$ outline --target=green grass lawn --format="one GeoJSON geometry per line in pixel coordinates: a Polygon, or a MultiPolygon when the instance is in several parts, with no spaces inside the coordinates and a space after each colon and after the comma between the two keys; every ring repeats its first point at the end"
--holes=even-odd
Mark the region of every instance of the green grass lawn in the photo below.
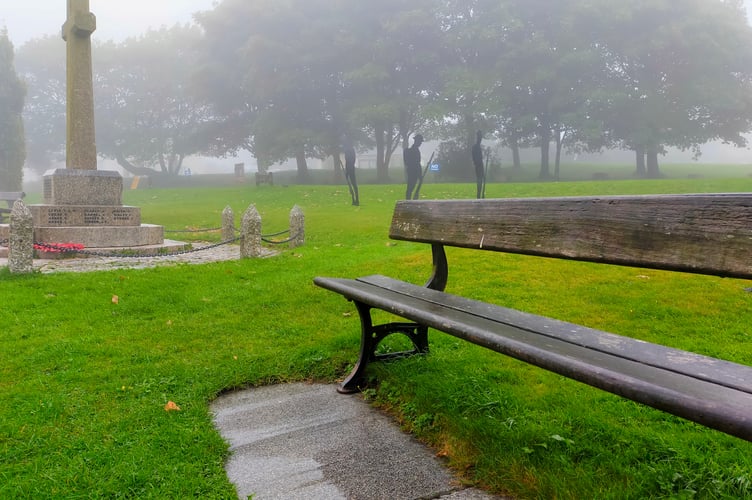
{"type": "MultiPolygon", "coordinates": [[[[261,212],[265,234],[286,229],[290,210],[297,203],[306,215],[306,245],[271,258],[140,270],[119,270],[81,274],[13,275],[0,268],[0,498],[235,498],[223,468],[227,447],[212,426],[208,405],[218,393],[236,388],[297,380],[336,381],[348,372],[359,351],[359,322],[351,303],[311,284],[317,275],[352,277],[376,272],[420,283],[428,277],[431,258],[427,246],[388,241],[387,233],[394,202],[402,196],[404,185],[361,186],[361,207],[352,207],[346,186],[245,186],[126,191],[124,203],[142,207],[142,220],[172,229],[218,227],[224,207],[233,207],[237,220],[251,203],[261,212]],[[166,402],[174,401],[182,410],[165,412],[166,402]]],[[[430,355],[372,367],[369,373],[375,383],[366,397],[392,413],[406,429],[435,448],[466,482],[521,498],[752,498],[752,444],[682,420],[468,344],[434,331],[430,355]]],[[[752,365],[752,294],[743,290],[752,284],[742,281],[449,249],[450,279],[447,291],[622,334],[752,365]]],[[[607,194],[752,191],[752,177],[645,181],[488,184],[488,197],[514,197],[607,194]]],[[[428,198],[466,198],[474,196],[473,184],[426,184],[421,193],[428,198]]],[[[176,236],[219,241],[219,233],[176,236]]]]}

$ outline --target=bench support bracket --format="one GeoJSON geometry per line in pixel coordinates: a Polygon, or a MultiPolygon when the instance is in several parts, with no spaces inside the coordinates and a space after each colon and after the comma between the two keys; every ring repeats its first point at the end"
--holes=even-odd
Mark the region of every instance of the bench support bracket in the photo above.
{"type": "Polygon", "coordinates": [[[402,358],[417,354],[424,354],[429,352],[428,342],[427,327],[419,324],[407,322],[396,322],[374,325],[371,316],[371,307],[366,304],[354,301],[361,320],[361,342],[359,358],[351,372],[336,390],[340,393],[345,394],[360,392],[366,367],[371,362],[402,358]],[[393,334],[403,334],[412,342],[413,350],[380,354],[376,352],[381,341],[393,334]]]}

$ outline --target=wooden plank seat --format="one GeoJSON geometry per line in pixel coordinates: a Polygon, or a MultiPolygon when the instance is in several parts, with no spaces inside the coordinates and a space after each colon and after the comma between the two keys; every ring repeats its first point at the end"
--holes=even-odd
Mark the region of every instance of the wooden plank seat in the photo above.
{"type": "Polygon", "coordinates": [[[428,351],[428,327],[440,331],[587,384],[741,438],[752,442],[752,367],[627,337],[454,295],[444,292],[449,271],[443,246],[452,246],[748,279],[752,277],[752,194],[718,194],[478,200],[404,201],[396,205],[389,237],[432,244],[434,274],[424,287],[382,276],[370,276],[354,279],[316,277],[313,282],[354,302],[361,318],[361,347],[358,362],[338,390],[346,394],[361,389],[368,362],[428,351]],[[385,337],[397,333],[408,336],[414,345],[409,353],[377,354],[378,345],[385,337]],[[374,325],[370,314],[373,309],[384,310],[408,321],[374,325]]]}

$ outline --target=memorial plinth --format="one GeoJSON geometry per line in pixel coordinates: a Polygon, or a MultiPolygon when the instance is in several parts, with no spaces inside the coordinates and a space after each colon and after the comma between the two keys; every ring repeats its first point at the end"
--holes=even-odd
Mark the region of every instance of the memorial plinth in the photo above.
{"type": "Polygon", "coordinates": [[[44,177],[44,189],[43,204],[31,206],[36,241],[48,243],[81,243],[87,248],[133,247],[162,244],[164,240],[163,226],[141,224],[140,208],[122,205],[122,178],[119,173],[112,171],[69,169],[59,169],[44,177]]]}
{"type": "Polygon", "coordinates": [[[114,171],[87,170],[66,168],[56,170],[51,174],[44,176],[44,203],[54,205],[120,205],[122,201],[123,180],[119,173],[114,171]]]}

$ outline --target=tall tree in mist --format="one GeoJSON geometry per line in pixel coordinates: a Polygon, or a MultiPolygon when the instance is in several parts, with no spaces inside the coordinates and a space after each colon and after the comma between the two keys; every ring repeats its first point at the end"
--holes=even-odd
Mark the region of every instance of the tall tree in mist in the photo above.
{"type": "Polygon", "coordinates": [[[306,157],[321,157],[331,139],[332,132],[328,120],[327,104],[334,100],[340,86],[340,75],[336,68],[337,54],[325,46],[331,34],[324,24],[330,18],[326,3],[321,0],[302,3],[286,0],[258,0],[254,1],[226,0],[215,9],[200,16],[199,20],[206,33],[204,58],[198,75],[204,96],[214,103],[216,112],[225,118],[227,126],[218,128],[219,134],[244,121],[238,130],[243,134],[231,133],[218,145],[223,152],[246,148],[253,152],[262,167],[296,157],[299,177],[307,178],[306,157]]]}
{"type": "MultiPolygon", "coordinates": [[[[128,39],[121,43],[96,43],[93,49],[93,61],[97,149],[100,156],[114,159],[126,170],[134,174],[162,173],[172,175],[179,174],[184,158],[207,150],[215,140],[211,127],[212,119],[208,107],[195,96],[191,82],[196,60],[195,50],[200,34],[197,27],[176,26],[146,33],[139,37],[128,39]]],[[[65,43],[56,35],[28,41],[18,50],[17,66],[28,87],[24,116],[28,143],[28,163],[32,169],[43,172],[56,162],[64,160],[66,99],[65,90],[65,43]]]]}
{"type": "Polygon", "coordinates": [[[247,137],[230,135],[223,145],[225,150],[242,147],[250,149],[264,165],[296,157],[300,176],[305,174],[305,157],[323,157],[330,154],[343,134],[352,135],[369,131],[377,148],[377,167],[379,178],[386,180],[389,157],[400,139],[415,130],[420,104],[436,81],[433,77],[438,61],[430,56],[437,47],[436,24],[428,13],[431,0],[417,0],[408,4],[394,0],[377,3],[355,3],[345,0],[314,0],[307,2],[264,0],[226,0],[213,11],[199,15],[199,21],[206,33],[206,53],[202,64],[201,77],[205,94],[231,125],[245,119],[247,126],[240,128],[247,137]]]}
{"type": "Polygon", "coordinates": [[[290,0],[227,0],[200,18],[206,34],[203,74],[211,83],[211,99],[227,125],[216,134],[225,151],[247,146],[265,164],[297,157],[300,170],[305,167],[304,157],[322,157],[334,149],[339,133],[368,132],[376,148],[378,177],[385,181],[390,155],[408,135],[431,120],[457,142],[468,142],[481,122],[515,150],[522,144],[537,145],[541,150],[540,178],[557,178],[563,148],[596,150],[605,145],[621,146],[648,153],[647,174],[657,175],[657,157],[663,147],[696,148],[707,140],[718,139],[743,144],[742,133],[750,129],[750,31],[737,3],[719,0],[640,0],[635,2],[571,0],[552,3],[546,0],[422,0],[361,3],[342,0],[313,0],[304,4],[290,0]],[[554,169],[551,173],[550,144],[555,144],[554,169]]]}
{"type": "Polygon", "coordinates": [[[352,64],[345,76],[349,85],[353,119],[372,134],[376,148],[377,178],[385,182],[389,178],[388,171],[391,156],[400,144],[407,148],[409,136],[425,126],[430,115],[427,108],[437,101],[442,84],[442,67],[445,51],[435,0],[416,0],[408,3],[398,0],[385,0],[381,2],[361,3],[349,2],[347,14],[341,21],[355,38],[357,50],[352,54],[352,64]]]}
{"type": "Polygon", "coordinates": [[[22,115],[25,96],[25,87],[16,72],[14,62],[14,48],[8,37],[7,31],[3,28],[0,32],[0,190],[9,191],[18,191],[22,190],[23,172],[23,167],[25,159],[25,142],[22,115]]]}
{"type": "MultiPolygon", "coordinates": [[[[178,173],[187,154],[229,155],[243,148],[254,153],[261,167],[295,158],[301,180],[307,177],[307,159],[337,155],[345,135],[364,148],[375,147],[378,179],[387,181],[391,156],[414,132],[454,141],[457,151],[468,148],[478,127],[500,139],[514,151],[523,146],[540,147],[540,178],[558,178],[561,151],[618,147],[635,150],[639,175],[659,176],[658,156],[667,146],[698,150],[705,141],[722,140],[743,146],[743,134],[752,127],[752,30],[747,24],[739,2],[719,0],[637,0],[633,2],[573,0],[430,0],[363,2],[348,0],[225,0],[197,17],[201,27],[164,29],[117,44],[101,44],[94,49],[98,148],[101,155],[116,159],[130,170],[178,173]]],[[[29,88],[26,110],[29,163],[43,166],[60,157],[64,142],[64,70],[61,39],[29,41],[17,54],[17,65],[29,88]]]]}
{"type": "Polygon", "coordinates": [[[501,83],[497,90],[501,107],[500,114],[506,118],[508,143],[532,136],[536,139],[530,143],[540,147],[540,179],[558,178],[558,163],[565,140],[587,142],[590,132],[586,127],[590,97],[597,89],[605,69],[599,53],[590,37],[590,16],[584,16],[586,1],[578,0],[551,3],[545,0],[506,0],[511,17],[504,21],[505,46],[499,55],[497,66],[501,83]],[[556,146],[556,170],[552,175],[550,145],[553,141],[556,146]]]}
{"type": "Polygon", "coordinates": [[[190,84],[194,69],[200,32],[198,27],[176,26],[148,32],[140,37],[128,39],[119,45],[108,43],[95,48],[95,105],[97,129],[97,145],[99,154],[115,160],[125,169],[133,174],[158,173],[176,175],[181,171],[184,158],[205,151],[211,141],[212,118],[209,108],[197,99],[190,84]]]}
{"type": "Polygon", "coordinates": [[[56,162],[65,161],[66,127],[66,85],[65,44],[59,36],[47,36],[31,40],[20,47],[16,56],[16,66],[19,74],[26,84],[28,92],[23,114],[26,134],[27,166],[32,170],[39,173],[46,171],[56,162]]]}
{"type": "Polygon", "coordinates": [[[643,0],[626,4],[613,0],[601,4],[603,20],[596,38],[601,41],[608,58],[606,62],[610,70],[610,82],[606,85],[599,116],[612,136],[622,147],[636,151],[637,176],[660,177],[658,158],[666,146],[699,150],[699,145],[712,140],[720,140],[742,146],[747,142],[742,135],[752,127],[752,33],[739,3],[716,0],[643,0]]]}
{"type": "MultiPolygon", "coordinates": [[[[442,156],[451,154],[464,158],[470,158],[470,149],[475,140],[477,130],[482,129],[487,132],[497,130],[497,135],[501,136],[499,124],[502,120],[499,114],[502,106],[498,97],[498,88],[507,80],[499,65],[499,55],[503,53],[507,41],[501,20],[509,18],[505,3],[492,0],[444,0],[437,12],[438,24],[440,28],[442,49],[437,67],[439,88],[435,91],[437,95],[427,110],[438,125],[443,138],[449,140],[442,148],[442,156]]],[[[475,174],[465,165],[458,165],[469,177],[475,174]]]]}

